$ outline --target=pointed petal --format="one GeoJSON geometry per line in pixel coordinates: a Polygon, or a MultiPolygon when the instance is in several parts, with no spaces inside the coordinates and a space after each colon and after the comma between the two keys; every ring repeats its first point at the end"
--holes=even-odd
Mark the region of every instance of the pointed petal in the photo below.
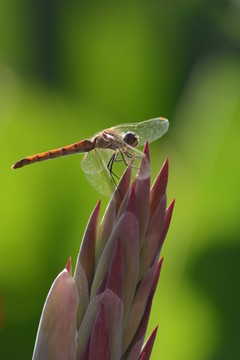
{"type": "Polygon", "coordinates": [[[110,342],[109,331],[104,305],[101,305],[100,308],[98,315],[93,328],[90,345],[89,360],[110,360],[110,342]]]}
{"type": "Polygon", "coordinates": [[[88,286],[90,290],[93,278],[95,263],[95,246],[97,235],[99,217],[100,207],[100,203],[101,203],[100,199],[94,210],[90,218],[82,241],[80,250],[76,266],[76,273],[78,270],[78,264],[81,264],[82,268],[83,268],[86,275],[88,282],[88,286]]]}
{"type": "Polygon", "coordinates": [[[128,313],[134,294],[137,283],[139,270],[139,224],[135,214],[136,210],[136,200],[133,186],[128,200],[127,211],[122,216],[116,225],[99,261],[92,286],[91,293],[91,300],[95,294],[96,291],[109,268],[114,249],[119,238],[121,239],[123,251],[124,263],[124,274],[125,278],[124,283],[124,322],[128,313]]]}
{"type": "Polygon", "coordinates": [[[173,199],[173,200],[169,206],[166,212],[165,218],[164,220],[163,229],[161,234],[161,238],[159,243],[157,253],[160,254],[161,249],[168,231],[170,224],[174,207],[175,201],[175,199],[173,199]]]}
{"type": "Polygon", "coordinates": [[[135,187],[134,182],[131,187],[130,193],[128,199],[126,211],[128,211],[132,213],[137,217],[137,205],[135,191],[135,187]]]}
{"type": "Polygon", "coordinates": [[[140,243],[140,248],[143,248],[142,247],[146,233],[149,221],[149,207],[150,187],[150,178],[149,178],[142,181],[136,181],[135,192],[136,190],[136,195],[138,206],[139,231],[140,243]]]}
{"type": "Polygon", "coordinates": [[[150,159],[148,142],[147,141],[144,150],[146,156],[141,163],[140,171],[146,175],[144,177],[138,176],[136,177],[134,182],[135,186],[135,190],[137,201],[138,214],[139,224],[140,248],[141,248],[143,243],[147,228],[149,220],[149,216],[150,182],[150,159]]]}
{"type": "Polygon", "coordinates": [[[112,232],[115,223],[116,213],[116,207],[115,200],[111,199],[105,212],[100,225],[96,245],[96,252],[95,267],[97,266],[99,259],[108,240],[112,232]]]}
{"type": "Polygon", "coordinates": [[[138,226],[135,231],[134,237],[127,236],[121,237],[124,257],[124,279],[125,277],[124,286],[124,304],[123,323],[125,323],[135,293],[138,280],[139,268],[139,231],[138,226]]]}
{"type": "Polygon", "coordinates": [[[90,342],[91,338],[89,335],[89,338],[85,345],[81,354],[77,359],[78,360],[88,360],[89,358],[90,342]]]}
{"type": "Polygon", "coordinates": [[[150,158],[149,143],[149,139],[147,139],[146,143],[145,143],[143,151],[145,154],[149,162],[150,162],[150,158]]]}
{"type": "Polygon", "coordinates": [[[144,339],[144,335],[142,338],[138,339],[139,340],[133,343],[133,344],[124,355],[122,358],[122,359],[127,360],[134,360],[139,359],[140,353],[141,353],[141,349],[144,339]]]}
{"type": "Polygon", "coordinates": [[[123,174],[113,195],[113,197],[115,202],[116,210],[116,214],[118,211],[122,201],[126,194],[129,188],[131,180],[132,169],[131,164],[126,168],[126,169],[123,174]]]}
{"type": "Polygon", "coordinates": [[[119,207],[116,218],[115,223],[117,223],[122,216],[126,211],[127,206],[128,204],[128,200],[130,192],[131,191],[129,187],[128,191],[122,200],[122,201],[119,207]]]}
{"type": "Polygon", "coordinates": [[[89,303],[89,291],[87,278],[84,270],[80,262],[79,262],[74,275],[75,279],[76,286],[77,286],[79,297],[79,303],[77,317],[77,329],[79,329],[81,323],[85,313],[87,307],[89,303]]]}
{"type": "Polygon", "coordinates": [[[80,356],[90,335],[92,332],[93,325],[102,304],[103,304],[105,309],[107,321],[109,327],[110,341],[110,351],[111,359],[119,359],[121,354],[122,332],[122,317],[123,307],[122,302],[115,293],[108,289],[106,289],[102,294],[97,295],[89,305],[86,312],[85,316],[79,330],[77,340],[77,356],[80,356]]]}
{"type": "Polygon", "coordinates": [[[137,354],[140,354],[140,352],[144,339],[147,327],[150,314],[153,297],[155,292],[159,277],[162,265],[163,258],[162,257],[158,263],[158,264],[154,277],[151,290],[148,299],[144,314],[143,315],[142,319],[139,326],[129,347],[124,355],[124,359],[129,360],[137,359],[136,358],[137,354]]]}
{"type": "Polygon", "coordinates": [[[62,360],[67,359],[71,360],[76,358],[76,344],[75,340],[76,336],[76,321],[78,302],[78,292],[74,280],[69,274],[67,269],[64,269],[58,276],[53,283],[46,300],[41,317],[38,330],[33,357],[34,360],[43,359],[57,359],[62,360]]]}
{"type": "MultiPolygon", "coordinates": [[[[122,216],[116,225],[109,239],[99,260],[98,265],[96,269],[91,291],[90,299],[93,298],[101,282],[109,268],[111,261],[113,252],[115,248],[117,242],[119,238],[121,239],[123,248],[124,258],[125,259],[124,243],[128,242],[133,244],[132,246],[136,247],[135,242],[136,244],[136,237],[138,242],[138,221],[135,215],[129,212],[125,212],[122,216]]],[[[135,274],[136,269],[133,273],[135,274]]],[[[126,267],[125,270],[126,273],[126,267]]]]}
{"type": "MultiPolygon", "coordinates": [[[[121,217],[125,212],[127,208],[129,201],[129,195],[131,191],[130,185],[130,181],[129,184],[128,188],[125,193],[125,195],[126,196],[122,197],[122,200],[118,207],[116,212],[117,214],[115,223],[117,223],[121,217]]],[[[132,172],[133,159],[132,159],[127,169],[131,169],[131,174],[132,172]]],[[[131,179],[130,180],[131,182],[131,179]]]]}
{"type": "Polygon", "coordinates": [[[159,202],[163,196],[166,192],[167,183],[168,179],[168,158],[167,158],[164,163],[152,187],[150,193],[150,216],[151,218],[153,214],[158,206],[159,202]]]}
{"type": "Polygon", "coordinates": [[[121,218],[123,214],[128,211],[132,213],[137,217],[137,207],[135,191],[134,182],[131,187],[128,191],[123,200],[120,206],[117,214],[115,223],[118,223],[119,219],[121,219],[121,218]]]}
{"type": "Polygon", "coordinates": [[[108,272],[107,272],[100,284],[97,290],[96,295],[98,295],[105,291],[106,289],[107,282],[108,278],[108,272]]]}
{"type": "Polygon", "coordinates": [[[151,288],[156,271],[157,265],[157,261],[155,261],[152,267],[148,271],[138,286],[138,288],[133,300],[127,319],[127,323],[124,327],[123,334],[123,339],[122,352],[124,353],[131,342],[135,333],[138,328],[145,310],[151,288]]]}
{"type": "Polygon", "coordinates": [[[153,282],[151,290],[150,297],[152,297],[152,299],[155,293],[159,278],[162,266],[163,260],[165,258],[161,257],[161,258],[158,262],[157,268],[155,274],[153,281],[153,282]]]}
{"type": "Polygon", "coordinates": [[[143,180],[150,177],[150,159],[148,143],[145,144],[144,152],[145,156],[143,157],[142,157],[140,166],[138,172],[136,176],[136,179],[143,180]]]}
{"type": "Polygon", "coordinates": [[[158,255],[159,244],[161,240],[161,236],[164,224],[165,215],[166,211],[166,195],[162,196],[160,201],[150,221],[147,233],[142,249],[140,257],[140,265],[139,280],[142,278],[155,259],[156,255],[158,255]]]}
{"type": "Polygon", "coordinates": [[[158,330],[158,326],[156,326],[146,341],[142,349],[141,354],[140,356],[145,355],[144,359],[147,360],[149,360],[151,355],[152,350],[156,336],[157,330],[158,330]]]}
{"type": "Polygon", "coordinates": [[[107,283],[106,288],[110,289],[111,290],[123,301],[123,296],[124,276],[124,263],[122,246],[121,241],[122,240],[118,239],[115,250],[113,254],[112,261],[109,269],[107,283]]]}
{"type": "Polygon", "coordinates": [[[67,270],[70,276],[72,275],[72,270],[71,261],[71,257],[69,257],[69,259],[65,267],[67,270]]]}
{"type": "Polygon", "coordinates": [[[130,165],[126,169],[123,175],[113,196],[110,201],[100,226],[96,247],[96,266],[97,266],[99,259],[106,244],[110,236],[114,226],[118,221],[122,215],[126,210],[128,199],[129,188],[131,179],[131,175],[132,169],[130,165]]]}

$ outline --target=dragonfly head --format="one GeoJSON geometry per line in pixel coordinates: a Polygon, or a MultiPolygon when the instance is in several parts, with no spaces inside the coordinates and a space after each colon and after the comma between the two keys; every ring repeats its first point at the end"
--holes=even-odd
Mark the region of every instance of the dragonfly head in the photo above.
{"type": "Polygon", "coordinates": [[[133,147],[136,147],[138,145],[139,141],[139,136],[136,134],[132,132],[128,132],[124,135],[123,140],[123,141],[127,143],[129,145],[133,147]]]}

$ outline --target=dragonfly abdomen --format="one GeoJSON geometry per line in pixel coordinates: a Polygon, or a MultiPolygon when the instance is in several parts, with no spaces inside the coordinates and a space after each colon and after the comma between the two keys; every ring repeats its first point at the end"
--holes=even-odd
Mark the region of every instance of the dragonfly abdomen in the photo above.
{"type": "Polygon", "coordinates": [[[93,148],[93,142],[90,140],[86,139],[79,142],[66,146],[56,149],[36,154],[37,155],[28,156],[25,158],[15,163],[12,167],[12,169],[15,169],[20,168],[26,165],[32,164],[32,163],[44,161],[49,159],[53,159],[58,157],[84,152],[88,152],[92,150],[93,148]]]}

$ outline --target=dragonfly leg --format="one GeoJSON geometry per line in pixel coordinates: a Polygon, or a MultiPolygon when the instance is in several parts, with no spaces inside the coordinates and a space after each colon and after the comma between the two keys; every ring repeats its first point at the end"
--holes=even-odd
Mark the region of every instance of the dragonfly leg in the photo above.
{"type": "MultiPolygon", "coordinates": [[[[130,163],[126,161],[125,157],[123,156],[126,155],[129,159],[133,159],[134,158],[133,155],[128,152],[124,152],[120,151],[121,157],[121,159],[115,159],[114,163],[115,162],[124,162],[125,165],[128,166],[130,165],[130,163]]],[[[133,168],[138,168],[136,169],[140,168],[133,165],[130,166],[133,168]]]]}
{"type": "Polygon", "coordinates": [[[127,151],[124,153],[128,158],[133,158],[133,155],[127,151]]]}
{"type": "Polygon", "coordinates": [[[130,158],[139,158],[143,157],[139,155],[134,155],[134,156],[128,151],[124,152],[124,155],[125,153],[127,157],[130,158]]]}
{"type": "Polygon", "coordinates": [[[113,163],[115,162],[118,155],[117,153],[114,153],[111,157],[107,165],[107,167],[114,182],[116,186],[117,186],[116,182],[114,178],[114,176],[119,180],[120,180],[118,176],[114,173],[112,169],[113,167],[113,163]]]}
{"type": "Polygon", "coordinates": [[[123,153],[121,150],[121,156],[123,161],[126,166],[130,166],[129,165],[133,168],[138,169],[140,168],[138,166],[130,165],[126,160],[124,156],[125,154],[129,159],[133,159],[138,156],[133,156],[132,154],[127,151],[123,153]]]}
{"type": "MultiPolygon", "coordinates": [[[[122,151],[120,152],[122,159],[122,160],[127,167],[129,165],[126,160],[124,156],[124,153],[122,151]]],[[[131,157],[127,155],[129,158],[131,157]]]]}

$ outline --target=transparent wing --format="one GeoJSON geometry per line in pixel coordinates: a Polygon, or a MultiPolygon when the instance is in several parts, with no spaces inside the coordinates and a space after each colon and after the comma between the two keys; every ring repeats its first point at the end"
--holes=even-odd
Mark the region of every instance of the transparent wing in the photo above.
{"type": "Polygon", "coordinates": [[[138,146],[144,145],[147,139],[148,139],[150,143],[156,140],[162,136],[167,132],[169,125],[169,123],[167,119],[158,117],[160,118],[156,118],[144,121],[137,123],[129,123],[118,125],[114,127],[110,128],[122,135],[129,131],[135,133],[139,136],[139,142],[138,146]]]}
{"type": "MultiPolygon", "coordinates": [[[[105,196],[110,197],[117,186],[114,182],[107,165],[114,151],[109,149],[94,149],[84,155],[81,165],[87,179],[90,184],[101,194],[105,196]]],[[[134,159],[133,170],[138,170],[140,162],[145,157],[144,153],[130,146],[125,144],[124,148],[125,152],[119,153],[117,159],[117,163],[120,162],[122,166],[119,168],[114,161],[113,166],[113,172],[115,171],[115,167],[118,167],[118,175],[120,175],[126,166],[130,164],[132,159],[134,159]]]]}
{"type": "Polygon", "coordinates": [[[110,197],[115,189],[115,185],[113,181],[109,171],[107,165],[110,159],[113,154],[113,151],[109,149],[94,149],[84,155],[81,165],[87,179],[90,184],[101,194],[105,196],[110,197]]]}
{"type": "MultiPolygon", "coordinates": [[[[129,159],[131,160],[132,158],[136,161],[140,160],[145,157],[145,154],[141,151],[129,145],[126,145],[124,142],[124,149],[123,156],[125,160],[129,159]]],[[[127,163],[128,165],[130,161],[126,161],[127,163]]],[[[120,156],[119,157],[120,159],[120,156]]]]}
{"type": "Polygon", "coordinates": [[[127,160],[128,166],[130,163],[132,158],[134,160],[132,164],[132,171],[133,179],[136,175],[137,176],[139,180],[143,180],[147,177],[149,176],[149,172],[150,170],[149,166],[149,162],[147,158],[143,152],[138,150],[134,148],[127,144],[126,151],[123,155],[127,160]],[[131,154],[130,155],[131,158],[127,158],[127,154],[131,154]],[[144,162],[145,166],[141,166],[139,165],[141,164],[143,165],[144,162]],[[142,171],[140,170],[142,167],[142,171]]]}

